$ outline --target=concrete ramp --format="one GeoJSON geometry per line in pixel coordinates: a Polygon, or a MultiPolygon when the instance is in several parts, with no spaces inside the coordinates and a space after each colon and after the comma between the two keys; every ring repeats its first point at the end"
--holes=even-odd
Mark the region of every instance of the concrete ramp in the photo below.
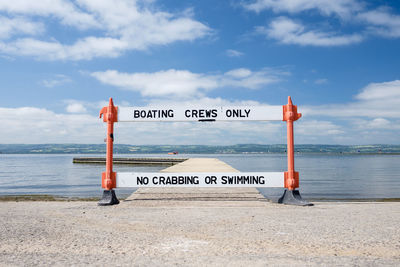
{"type": "MultiPolygon", "coordinates": [[[[137,200],[176,201],[257,201],[265,198],[254,188],[175,188],[140,188],[129,197],[126,199],[129,201],[137,200]]],[[[215,158],[191,158],[183,162],[159,171],[164,173],[172,172],[176,173],[179,172],[183,173],[192,172],[240,172],[226,163],[215,158]]]]}

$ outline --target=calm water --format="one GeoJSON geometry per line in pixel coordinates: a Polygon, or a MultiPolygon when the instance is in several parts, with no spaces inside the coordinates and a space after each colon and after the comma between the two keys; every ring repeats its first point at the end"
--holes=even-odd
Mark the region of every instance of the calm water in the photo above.
{"type": "MultiPolygon", "coordinates": [[[[386,198],[400,198],[400,155],[337,155],[297,154],[295,160],[296,170],[300,172],[300,191],[305,198],[313,199],[317,198],[330,199],[386,198]]],[[[72,157],[84,155],[9,155],[1,154],[0,159],[0,195],[31,194],[48,194],[60,196],[81,197],[100,196],[102,191],[101,184],[101,173],[106,166],[98,165],[72,164],[72,157]]],[[[286,171],[286,154],[244,154],[222,155],[192,155],[179,155],[179,157],[209,157],[218,158],[241,171],[286,171]]],[[[138,167],[117,165],[113,168],[117,171],[133,171],[138,172],[157,171],[165,167],[138,167]]],[[[269,196],[277,196],[282,194],[283,189],[263,189],[263,193],[269,196]]],[[[129,195],[135,189],[119,189],[117,195],[122,196],[129,195]]],[[[143,157],[166,157],[166,155],[157,155],[116,155],[120,156],[143,157]]]]}

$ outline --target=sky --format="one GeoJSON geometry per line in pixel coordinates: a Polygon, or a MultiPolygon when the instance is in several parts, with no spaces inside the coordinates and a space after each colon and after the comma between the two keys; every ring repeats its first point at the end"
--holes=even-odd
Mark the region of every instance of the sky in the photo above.
{"type": "MultiPolygon", "coordinates": [[[[40,0],[0,0],[0,92],[1,144],[76,143],[103,143],[107,126],[98,118],[100,110],[112,96],[116,106],[216,106],[285,105],[289,95],[304,117],[295,122],[295,144],[341,144],[345,145],[388,144],[400,144],[400,1],[324,0],[205,0],[199,1],[157,0],[40,0]]],[[[115,142],[123,144],[187,144],[224,145],[250,143],[257,144],[286,144],[286,127],[284,122],[243,122],[192,123],[165,122],[161,123],[116,123],[115,142]]]]}

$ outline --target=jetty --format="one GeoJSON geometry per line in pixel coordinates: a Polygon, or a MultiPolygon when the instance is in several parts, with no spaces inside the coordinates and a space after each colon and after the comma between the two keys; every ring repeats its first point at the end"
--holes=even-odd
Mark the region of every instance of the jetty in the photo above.
{"type": "MultiPolygon", "coordinates": [[[[153,157],[141,158],[136,157],[132,158],[120,157],[116,157],[114,158],[113,159],[113,164],[122,164],[139,165],[143,166],[156,165],[165,165],[169,166],[186,161],[188,159],[186,158],[167,158],[169,157],[163,158],[151,158],[153,157]]],[[[73,159],[73,163],[82,164],[101,164],[105,165],[106,163],[106,158],[104,157],[74,157],[73,159]]]]}
{"type": "MultiPolygon", "coordinates": [[[[160,201],[255,201],[266,200],[263,195],[260,194],[256,188],[214,188],[166,187],[161,188],[140,188],[127,198],[127,201],[149,200],[160,201]]],[[[214,158],[191,158],[187,160],[162,170],[160,172],[166,173],[211,172],[215,173],[222,172],[239,172],[239,171],[221,160],[214,158]]]]}

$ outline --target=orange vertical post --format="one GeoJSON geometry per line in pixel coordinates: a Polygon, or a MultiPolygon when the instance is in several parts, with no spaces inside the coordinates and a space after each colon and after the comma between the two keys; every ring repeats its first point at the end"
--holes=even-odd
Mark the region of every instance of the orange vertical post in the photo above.
{"type": "Polygon", "coordinates": [[[110,98],[108,107],[103,107],[100,113],[100,119],[103,115],[103,121],[107,123],[107,132],[106,145],[107,143],[106,152],[106,171],[102,173],[102,187],[107,190],[110,190],[116,187],[116,174],[113,170],[113,145],[114,137],[113,133],[114,127],[114,123],[118,121],[118,114],[117,107],[114,106],[112,98],[110,98]]]}
{"type": "Polygon", "coordinates": [[[114,131],[114,123],[118,121],[118,109],[114,106],[112,98],[110,98],[108,107],[104,107],[101,109],[99,117],[103,117],[103,121],[108,123],[107,124],[106,152],[106,171],[102,173],[102,187],[105,189],[102,200],[100,200],[99,205],[109,205],[118,204],[119,202],[117,199],[113,190],[116,186],[116,174],[113,170],[113,153],[114,131]]]}
{"type": "Polygon", "coordinates": [[[288,171],[284,173],[284,187],[290,190],[294,190],[299,187],[299,173],[295,171],[294,164],[294,141],[293,122],[297,120],[301,117],[301,113],[297,113],[297,106],[293,105],[290,95],[288,98],[288,104],[283,106],[283,121],[286,121],[287,125],[287,155],[288,171]]]}

